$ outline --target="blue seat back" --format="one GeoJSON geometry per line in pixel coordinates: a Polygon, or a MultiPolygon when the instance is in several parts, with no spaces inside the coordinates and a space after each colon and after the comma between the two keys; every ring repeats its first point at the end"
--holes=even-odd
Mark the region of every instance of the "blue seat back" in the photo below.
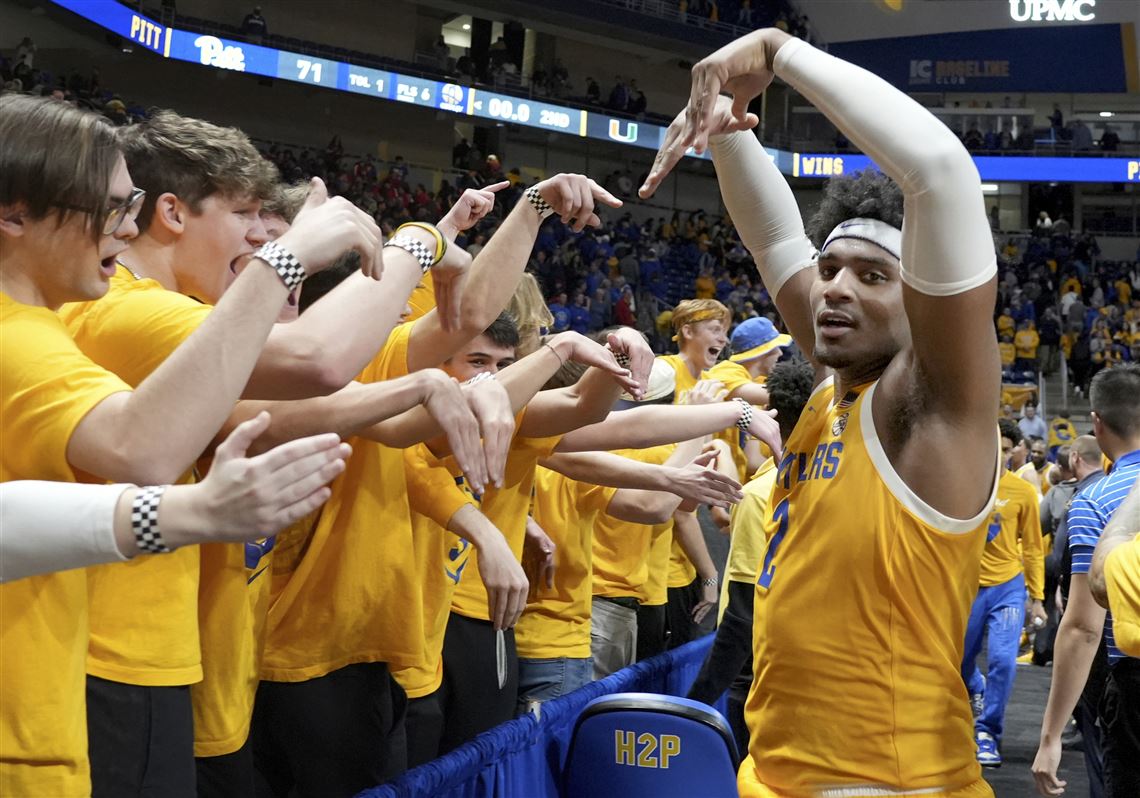
{"type": "Polygon", "coordinates": [[[737,798],[736,775],[738,759],[732,733],[724,717],[709,705],[683,698],[649,693],[620,693],[597,698],[585,706],[575,726],[564,772],[565,798],[729,798],[737,798]]]}

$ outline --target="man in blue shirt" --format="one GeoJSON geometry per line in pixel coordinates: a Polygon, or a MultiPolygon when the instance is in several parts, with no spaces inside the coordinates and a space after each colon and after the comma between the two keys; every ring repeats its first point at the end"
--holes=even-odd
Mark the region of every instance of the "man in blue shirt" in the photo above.
{"type": "Polygon", "coordinates": [[[1067,520],[1069,547],[1072,557],[1070,600],[1057,634],[1051,690],[1043,721],[1040,746],[1032,768],[1039,792],[1044,795],[1056,795],[1064,785],[1056,776],[1061,751],[1060,734],[1084,686],[1103,629],[1109,662],[1109,673],[1100,709],[1100,721],[1103,732],[1105,794],[1111,798],[1132,798],[1140,794],[1140,660],[1124,655],[1114,644],[1111,615],[1096,604],[1089,589],[1087,576],[1093,552],[1103,528],[1140,477],[1140,365],[1128,364],[1100,371],[1089,388],[1094,433],[1103,452],[1114,462],[1109,475],[1079,492],[1070,504],[1067,520]]]}

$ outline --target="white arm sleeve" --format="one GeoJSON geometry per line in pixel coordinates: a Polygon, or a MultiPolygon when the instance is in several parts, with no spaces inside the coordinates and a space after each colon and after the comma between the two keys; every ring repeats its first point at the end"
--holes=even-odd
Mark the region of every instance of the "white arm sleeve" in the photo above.
{"type": "Polygon", "coordinates": [[[131,485],[94,485],[39,481],[13,481],[0,484],[0,583],[50,572],[126,560],[117,547],[114,534],[114,513],[119,498],[131,485]]]}
{"type": "Polygon", "coordinates": [[[710,138],[710,146],[723,201],[742,240],[755,260],[761,277],[773,300],[790,277],[802,269],[811,266],[815,252],[804,231],[804,226],[792,191],[753,133],[746,130],[710,138]]]}
{"type": "Polygon", "coordinates": [[[945,125],[910,98],[870,72],[825,53],[795,38],[780,46],[772,70],[815,105],[854,143],[898,183],[905,197],[901,264],[903,281],[922,293],[939,296],[961,293],[985,283],[996,274],[996,255],[975,165],[960,141],[945,125]]]}

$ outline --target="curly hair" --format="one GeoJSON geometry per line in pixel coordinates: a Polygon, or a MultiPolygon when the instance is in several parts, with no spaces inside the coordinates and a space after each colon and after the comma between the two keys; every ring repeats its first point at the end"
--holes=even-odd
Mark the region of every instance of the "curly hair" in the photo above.
{"type": "Polygon", "coordinates": [[[779,423],[782,437],[787,438],[794,428],[813,390],[815,379],[815,371],[811,364],[803,360],[796,359],[779,363],[774,366],[765,383],[769,396],[769,408],[778,410],[776,418],[779,423]]]}
{"type": "Polygon", "coordinates": [[[817,249],[822,247],[831,231],[842,222],[855,218],[877,219],[901,230],[903,218],[903,197],[900,187],[890,178],[877,170],[867,169],[862,171],[829,179],[824,188],[823,197],[818,208],[806,226],[807,235],[817,249]]]}
{"type": "Polygon", "coordinates": [[[139,230],[146,231],[153,218],[157,198],[164,193],[173,193],[195,213],[199,212],[201,202],[211,196],[265,198],[272,196],[279,182],[278,169],[260,154],[242,130],[221,127],[202,120],[182,116],[172,111],[160,110],[140,124],[121,129],[119,137],[134,184],[148,193],[137,219],[139,230]]]}
{"type": "Polygon", "coordinates": [[[1010,440],[1015,448],[1024,440],[1024,435],[1017,423],[1007,418],[998,418],[998,424],[1000,437],[1010,440]]]}

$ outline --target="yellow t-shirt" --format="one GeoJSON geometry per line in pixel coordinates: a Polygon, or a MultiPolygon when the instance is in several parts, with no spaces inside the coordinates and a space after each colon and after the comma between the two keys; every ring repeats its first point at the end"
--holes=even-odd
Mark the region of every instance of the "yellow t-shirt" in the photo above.
{"type": "Polygon", "coordinates": [[[981,562],[980,586],[992,586],[1002,584],[1016,577],[1024,569],[1027,590],[1031,598],[1043,600],[1044,563],[1038,494],[1031,484],[1005,469],[999,482],[997,497],[987,527],[987,541],[981,562]]]}
{"type": "MultiPolygon", "coordinates": [[[[728,391],[729,396],[740,387],[748,384],[765,385],[767,379],[763,375],[753,378],[744,366],[729,360],[724,360],[716,364],[706,372],[708,378],[721,381],[728,391]]],[[[748,480],[748,465],[744,445],[747,441],[747,436],[734,426],[717,433],[715,437],[728,444],[738,471],[738,478],[742,483],[748,480]]]]}
{"type": "Polygon", "coordinates": [[[673,524],[672,521],[650,527],[650,538],[646,569],[647,574],[645,582],[636,590],[635,596],[643,606],[658,606],[666,604],[668,600],[668,578],[673,536],[673,524]]]}
{"type": "Polygon", "coordinates": [[[1077,437],[1077,432],[1074,426],[1070,420],[1061,417],[1057,417],[1052,420],[1049,425],[1048,442],[1049,447],[1061,446],[1071,444],[1073,440],[1077,437]]]}
{"type": "MultiPolygon", "coordinates": [[[[196,547],[185,547],[167,555],[137,557],[129,561],[88,568],[90,634],[87,674],[122,683],[149,686],[172,686],[192,684],[202,678],[198,620],[199,553],[196,547]]],[[[136,388],[204,322],[212,308],[162,286],[153,279],[137,279],[120,264],[111,280],[107,294],[98,301],[65,305],[59,313],[82,352],[136,388]]],[[[189,473],[181,481],[194,481],[189,473]]]]}
{"type": "Polygon", "coordinates": [[[1015,344],[1017,357],[1027,359],[1035,359],[1037,356],[1037,350],[1039,342],[1039,336],[1035,329],[1023,329],[1016,332],[1014,342],[1015,344]]]}
{"type": "MultiPolygon", "coordinates": [[[[516,436],[511,445],[506,464],[503,488],[488,488],[481,498],[481,511],[504,535],[515,557],[521,562],[527,516],[530,511],[533,485],[538,460],[550,454],[559,443],[562,436],[542,438],[525,438],[516,436]]],[[[479,573],[477,552],[471,552],[463,578],[456,587],[452,600],[452,611],[473,619],[489,621],[489,609],[486,591],[479,573]]]]}
{"type": "Polygon", "coordinates": [[[1012,334],[1015,329],[1015,322],[1012,316],[1002,314],[1004,315],[999,316],[997,322],[997,329],[999,334],[1008,333],[1012,334]]]}
{"type": "Polygon", "coordinates": [[[590,625],[592,602],[592,542],[594,519],[604,512],[617,489],[578,482],[550,469],[539,467],[536,472],[533,517],[556,545],[556,566],[553,589],[537,584],[515,629],[515,639],[519,657],[531,659],[564,657],[585,658],[591,655],[590,625]]]}
{"type": "Polygon", "coordinates": [[[407,322],[414,322],[436,308],[433,279],[426,274],[424,278],[415,288],[409,298],[408,305],[413,312],[402,321],[407,322]]]}
{"type": "Polygon", "coordinates": [[[455,587],[460,581],[466,568],[472,548],[470,542],[447,530],[446,525],[457,511],[466,504],[478,505],[464,481],[455,477],[422,443],[405,451],[405,465],[417,566],[419,570],[424,606],[425,658],[421,663],[394,671],[393,676],[405,690],[410,699],[432,694],[442,682],[442,656],[443,642],[455,587]]]}
{"type": "Polygon", "coordinates": [[[728,582],[733,581],[751,584],[755,582],[760,561],[765,544],[763,521],[776,477],[776,464],[770,457],[762,465],[753,479],[744,486],[742,500],[732,508],[730,525],[731,537],[725,568],[725,575],[721,587],[719,617],[722,617],[728,602],[728,582]]]}
{"type": "Polygon", "coordinates": [[[999,342],[999,352],[1002,366],[1007,367],[1012,366],[1016,359],[1016,348],[1013,342],[999,342]]]}
{"type": "MultiPolygon", "coordinates": [[[[353,452],[345,471],[331,485],[332,496],[322,509],[312,533],[298,552],[274,557],[274,593],[269,609],[261,678],[268,681],[295,682],[316,678],[354,663],[384,662],[397,667],[419,663],[424,653],[422,594],[418,579],[402,451],[360,438],[351,438],[353,452]]],[[[407,349],[412,325],[404,324],[395,329],[381,351],[357,379],[367,384],[407,374],[407,349]]]]}
{"type": "MultiPolygon", "coordinates": [[[[671,551],[668,581],[668,587],[681,587],[690,584],[696,577],[696,570],[681,547],[674,539],[671,544],[671,551]]],[[[676,384],[673,403],[678,404],[682,402],[686,393],[694,387],[699,380],[707,377],[709,372],[703,372],[697,377],[693,377],[687,365],[680,355],[666,355],[657,357],[672,366],[676,374],[676,384]]]]}
{"type": "MultiPolygon", "coordinates": [[[[648,557],[654,527],[622,521],[601,513],[594,521],[592,548],[592,595],[615,598],[620,597],[638,597],[650,575],[648,557]]],[[[612,453],[638,461],[658,465],[665,462],[676,448],[672,444],[637,450],[617,450],[612,453]]],[[[672,528],[670,522],[661,526],[672,528]]]]}
{"type": "MultiPolygon", "coordinates": [[[[0,587],[0,796],[89,795],[90,789],[85,702],[85,667],[88,631],[87,570],[75,569],[11,581],[0,587]]],[[[129,385],[84,357],[53,310],[21,304],[0,292],[0,427],[5,445],[0,446],[0,481],[27,480],[78,481],[66,458],[66,447],[77,426],[88,412],[112,394],[131,390],[129,385]]]]}
{"type": "Polygon", "coordinates": [[[952,523],[917,499],[891,466],[875,431],[871,411],[875,384],[862,386],[839,398],[830,379],[814,391],[786,445],[765,521],[766,545],[757,581],[754,617],[754,679],[744,711],[751,736],[748,755],[737,778],[742,796],[815,795],[823,792],[991,795],[976,760],[972,718],[960,670],[966,626],[976,589],[988,515],[952,523]]]}
{"type": "Polygon", "coordinates": [[[1140,657],[1140,534],[1130,542],[1116,547],[1105,561],[1104,574],[1112,618],[1113,633],[1116,646],[1124,653],[1132,657],[1140,657]]]}

